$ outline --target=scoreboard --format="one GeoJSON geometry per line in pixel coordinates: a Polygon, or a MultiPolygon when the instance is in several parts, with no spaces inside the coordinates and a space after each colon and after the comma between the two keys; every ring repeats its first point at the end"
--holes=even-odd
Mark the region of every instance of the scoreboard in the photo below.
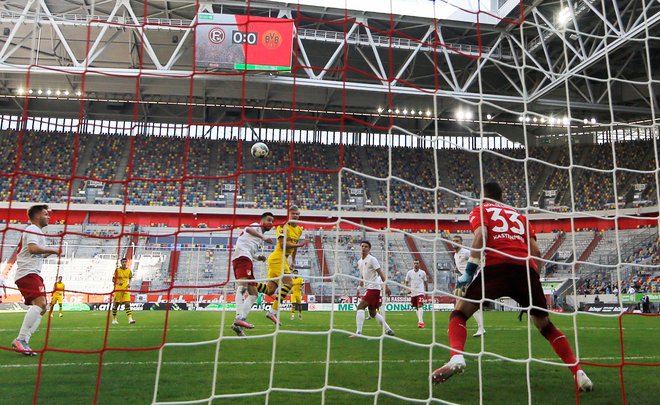
{"type": "Polygon", "coordinates": [[[200,13],[198,17],[197,26],[195,33],[195,52],[196,66],[200,67],[245,70],[263,70],[290,71],[293,39],[293,20],[275,18],[222,14],[200,13]]]}

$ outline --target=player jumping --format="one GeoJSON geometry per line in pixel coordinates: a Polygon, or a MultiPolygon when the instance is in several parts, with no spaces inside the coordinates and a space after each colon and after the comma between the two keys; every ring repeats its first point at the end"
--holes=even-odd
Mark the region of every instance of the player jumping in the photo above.
{"type": "Polygon", "coordinates": [[[268,256],[268,283],[257,283],[257,290],[262,293],[269,295],[273,295],[276,291],[281,277],[282,284],[279,295],[275,300],[272,307],[266,317],[274,323],[279,324],[277,313],[279,306],[284,300],[291,290],[293,286],[289,261],[291,259],[291,265],[295,265],[296,252],[298,248],[306,246],[307,240],[302,238],[303,228],[297,222],[300,216],[300,209],[296,206],[289,207],[289,219],[286,224],[276,227],[277,242],[274,251],[268,256]]]}
{"type": "Polygon", "coordinates": [[[267,260],[264,255],[256,256],[263,243],[272,244],[273,240],[263,235],[272,229],[274,218],[273,214],[269,212],[264,212],[261,216],[259,223],[253,223],[245,228],[238,238],[235,245],[232,261],[232,265],[237,283],[235,298],[236,312],[236,319],[231,327],[238,336],[245,336],[244,329],[251,329],[255,326],[247,322],[247,318],[253,304],[257,301],[258,293],[254,279],[254,260],[263,261],[267,260]],[[243,291],[246,287],[249,296],[243,299],[243,291]]]}

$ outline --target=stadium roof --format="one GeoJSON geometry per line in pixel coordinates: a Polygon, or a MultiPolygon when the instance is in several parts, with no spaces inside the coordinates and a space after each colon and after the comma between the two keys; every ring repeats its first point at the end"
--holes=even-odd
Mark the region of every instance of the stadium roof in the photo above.
{"type": "MultiPolygon", "coordinates": [[[[262,121],[261,125],[289,127],[295,115],[295,128],[364,131],[382,131],[391,124],[413,133],[432,134],[437,126],[444,133],[471,136],[480,131],[496,133],[519,142],[526,136],[566,132],[565,126],[548,124],[550,118],[570,117],[574,132],[608,129],[610,123],[651,123],[658,112],[657,88],[658,40],[659,2],[618,1],[601,10],[601,1],[565,1],[565,10],[555,1],[523,0],[523,23],[520,3],[506,0],[481,1],[480,25],[467,22],[459,16],[473,13],[458,8],[455,1],[435,1],[436,14],[446,14],[448,19],[435,19],[420,8],[410,7],[411,12],[389,15],[387,10],[368,11],[369,1],[349,1],[350,10],[334,9],[335,1],[282,2],[273,0],[239,1],[200,1],[200,12],[293,18],[299,21],[292,73],[218,71],[193,68],[192,30],[197,12],[195,1],[141,1],[7,0],[0,4],[0,21],[6,41],[0,48],[0,72],[2,83],[0,104],[6,113],[20,113],[29,89],[29,114],[78,117],[82,105],[84,116],[99,119],[129,119],[174,122],[262,121]],[[497,24],[483,23],[482,18],[497,9],[497,24]],[[74,95],[82,90],[84,102],[74,95]]],[[[401,1],[391,3],[394,8],[410,3],[429,6],[433,2],[401,1]]],[[[480,2],[459,2],[464,9],[480,2]]]]}
{"type": "Polygon", "coordinates": [[[350,14],[357,13],[372,15],[389,16],[389,15],[427,18],[431,17],[443,21],[453,21],[497,25],[515,8],[520,5],[520,0],[446,0],[442,1],[424,0],[392,0],[388,1],[376,0],[301,0],[294,1],[276,0],[263,0],[264,3],[274,2],[289,7],[305,6],[322,8],[327,10],[331,9],[339,11],[348,10],[350,14]]]}

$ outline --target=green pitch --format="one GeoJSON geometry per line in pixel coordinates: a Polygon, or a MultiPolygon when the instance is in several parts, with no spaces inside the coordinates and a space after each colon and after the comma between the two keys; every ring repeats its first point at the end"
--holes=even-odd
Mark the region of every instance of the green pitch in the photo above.
{"type": "MultiPolygon", "coordinates": [[[[378,404],[407,403],[401,397],[413,398],[420,402],[479,404],[481,385],[483,404],[524,404],[528,402],[528,373],[531,399],[534,404],[567,404],[576,402],[572,376],[566,368],[537,362],[525,363],[530,354],[536,359],[559,362],[549,344],[533,328],[528,345],[527,317],[520,323],[513,312],[485,312],[486,333],[484,341],[470,336],[476,329],[473,319],[468,322],[469,335],[466,350],[475,353],[483,349],[483,356],[468,356],[466,372],[439,386],[429,385],[429,373],[448,359],[448,349],[429,343],[447,344],[448,312],[435,312],[435,326],[430,312],[425,314],[427,329],[417,329],[415,313],[388,313],[387,318],[396,333],[396,338],[352,340],[346,332],[354,330],[354,313],[304,313],[304,320],[289,320],[289,313],[282,313],[283,326],[274,338],[275,326],[260,312],[252,312],[249,320],[257,325],[246,340],[237,338],[229,326],[234,313],[208,312],[171,312],[165,329],[165,311],[135,312],[137,324],[128,326],[124,312],[119,315],[120,325],[112,325],[105,341],[107,312],[71,312],[51,319],[48,341],[49,350],[43,354],[37,404],[92,404],[98,383],[98,404],[147,404],[153,401],[159,355],[161,363],[156,400],[160,402],[199,400],[215,395],[242,394],[234,398],[220,397],[213,404],[261,404],[267,400],[273,404],[318,404],[325,398],[325,404],[373,404],[376,391],[378,404]],[[159,351],[165,333],[168,345],[159,351]],[[504,361],[501,356],[512,358],[519,362],[504,361]],[[82,351],[78,353],[64,353],[60,350],[82,351]],[[133,349],[151,348],[145,352],[133,349]],[[328,335],[330,325],[335,330],[328,335]],[[222,334],[219,345],[215,340],[222,334]]],[[[595,385],[595,391],[581,395],[580,404],[622,404],[622,379],[628,404],[658,404],[658,367],[626,365],[620,375],[621,352],[618,319],[581,315],[577,318],[580,356],[585,361],[607,364],[613,367],[584,366],[595,385]]],[[[0,402],[10,404],[32,404],[41,357],[27,357],[8,350],[0,350],[0,402]]],[[[660,362],[660,347],[657,343],[660,317],[624,316],[622,320],[626,361],[648,364],[660,362]]],[[[0,318],[0,345],[7,347],[15,337],[24,313],[1,313],[0,318]]],[[[553,320],[567,335],[574,347],[574,334],[572,317],[553,315],[553,320]]],[[[46,317],[31,342],[32,349],[42,349],[48,321],[46,317]]],[[[382,332],[374,320],[365,321],[365,336],[378,337],[382,332]]]]}

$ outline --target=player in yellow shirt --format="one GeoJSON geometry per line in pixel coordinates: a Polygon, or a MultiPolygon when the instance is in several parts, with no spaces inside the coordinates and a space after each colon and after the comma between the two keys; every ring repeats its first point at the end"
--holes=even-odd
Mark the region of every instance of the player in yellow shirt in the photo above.
{"type": "Polygon", "coordinates": [[[132,278],[132,271],[127,265],[127,258],[121,258],[120,265],[116,270],[113,276],[114,290],[112,313],[112,324],[118,324],[117,317],[117,310],[120,304],[124,304],[125,309],[128,319],[129,324],[135,324],[130,306],[131,300],[129,289],[130,282],[132,278]]]}
{"type": "Polygon", "coordinates": [[[294,277],[292,281],[291,300],[292,307],[291,308],[291,319],[294,320],[295,318],[295,312],[297,308],[298,314],[298,318],[302,320],[302,289],[304,285],[304,279],[298,276],[298,270],[293,269],[292,273],[294,277]]]}
{"type": "Polygon", "coordinates": [[[280,324],[276,314],[280,305],[289,293],[292,287],[292,279],[290,275],[291,271],[289,264],[289,259],[294,265],[297,249],[303,247],[307,244],[307,240],[301,239],[304,228],[298,225],[298,220],[300,216],[300,209],[296,206],[292,205],[289,209],[289,218],[286,224],[278,226],[276,230],[277,242],[274,250],[269,256],[267,261],[268,267],[268,283],[257,283],[257,290],[262,293],[269,295],[275,294],[281,278],[282,284],[280,288],[280,292],[267,316],[266,317],[276,324],[280,324]]]}
{"type": "Polygon", "coordinates": [[[59,317],[63,317],[63,301],[65,290],[65,286],[62,280],[62,276],[58,276],[53,288],[52,296],[51,301],[50,314],[51,318],[53,315],[53,311],[55,304],[59,304],[59,317]]]}

